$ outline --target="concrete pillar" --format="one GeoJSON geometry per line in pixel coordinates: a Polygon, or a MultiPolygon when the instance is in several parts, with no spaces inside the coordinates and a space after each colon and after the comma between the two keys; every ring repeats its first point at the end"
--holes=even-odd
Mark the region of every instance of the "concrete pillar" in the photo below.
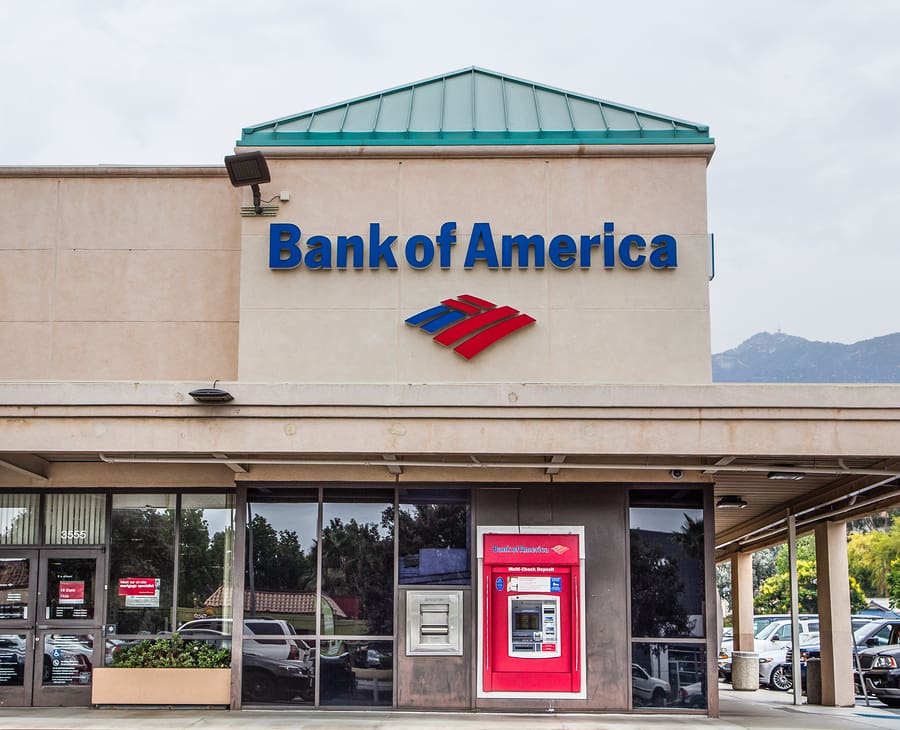
{"type": "Polygon", "coordinates": [[[826,706],[854,706],[855,698],[852,676],[852,632],[851,628],[846,526],[844,522],[826,522],[816,526],[815,533],[821,656],[821,703],[826,706]]]}
{"type": "Polygon", "coordinates": [[[753,582],[752,553],[743,552],[732,555],[731,561],[732,585],[733,651],[751,652],[755,651],[753,624],[753,582]]]}

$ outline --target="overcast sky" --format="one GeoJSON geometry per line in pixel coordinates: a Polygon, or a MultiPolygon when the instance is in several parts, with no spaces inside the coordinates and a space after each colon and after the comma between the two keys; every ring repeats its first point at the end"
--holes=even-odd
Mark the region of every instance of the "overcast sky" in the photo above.
{"type": "Polygon", "coordinates": [[[742,3],[708,0],[644,2],[418,1],[269,0],[258,3],[203,0],[45,0],[35,3],[0,0],[4,29],[0,53],[0,165],[95,164],[220,164],[245,126],[473,65],[577,92],[709,125],[718,147],[709,168],[709,225],[716,238],[716,277],[711,286],[713,351],[731,348],[758,331],[781,331],[813,339],[850,342],[899,331],[896,298],[900,276],[900,1],[783,0],[742,3]]]}

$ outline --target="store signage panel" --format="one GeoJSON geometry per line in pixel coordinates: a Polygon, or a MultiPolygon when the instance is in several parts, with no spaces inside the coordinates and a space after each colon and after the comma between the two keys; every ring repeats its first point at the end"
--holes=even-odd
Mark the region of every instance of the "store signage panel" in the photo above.
{"type": "Polygon", "coordinates": [[[118,580],[118,595],[125,597],[125,606],[130,608],[145,607],[159,607],[159,596],[160,578],[153,578],[126,577],[118,580]]]}
{"type": "Polygon", "coordinates": [[[62,605],[80,605],[85,603],[85,581],[60,581],[58,602],[62,605]]]}
{"type": "Polygon", "coordinates": [[[544,269],[548,262],[557,269],[623,268],[633,270],[648,266],[654,270],[677,269],[677,242],[674,236],[663,232],[647,239],[638,234],[617,235],[614,222],[603,222],[600,232],[577,234],[562,233],[550,236],[521,233],[496,235],[489,222],[476,222],[467,234],[459,235],[455,221],[441,223],[439,234],[433,237],[423,234],[414,234],[403,240],[382,230],[380,222],[369,223],[368,235],[305,235],[298,225],[291,223],[271,223],[269,230],[269,267],[273,270],[286,270],[304,267],[310,271],[380,269],[397,270],[401,261],[414,270],[426,269],[437,263],[441,269],[449,269],[461,260],[465,271],[479,268],[496,269],[544,269]]]}

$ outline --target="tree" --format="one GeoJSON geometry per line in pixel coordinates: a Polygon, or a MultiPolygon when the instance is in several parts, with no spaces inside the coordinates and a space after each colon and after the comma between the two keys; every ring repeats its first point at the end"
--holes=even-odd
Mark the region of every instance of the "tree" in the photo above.
{"type": "Polygon", "coordinates": [[[884,596],[888,595],[889,582],[888,578],[892,561],[900,555],[900,528],[893,524],[888,532],[874,531],[851,533],[848,539],[848,563],[851,575],[855,576],[863,588],[871,595],[884,596]]]}
{"type": "Polygon", "coordinates": [[[632,623],[632,635],[638,637],[665,637],[685,635],[689,628],[689,619],[680,601],[675,598],[683,592],[684,586],[679,574],[679,563],[667,556],[660,546],[645,538],[641,529],[632,529],[630,543],[632,584],[631,589],[632,623]]]}
{"type": "MultiPolygon", "coordinates": [[[[775,575],[763,582],[754,600],[754,607],[757,613],[788,613],[790,609],[790,576],[788,570],[775,575]]],[[[818,613],[816,564],[813,560],[805,559],[797,562],[798,582],[798,610],[804,613],[818,613]]],[[[849,582],[851,612],[858,612],[864,609],[867,604],[865,596],[856,580],[851,575],[849,582]]]]}
{"type": "Polygon", "coordinates": [[[890,570],[888,576],[888,580],[890,603],[891,608],[895,608],[900,605],[900,557],[892,559],[890,566],[890,570]]]}

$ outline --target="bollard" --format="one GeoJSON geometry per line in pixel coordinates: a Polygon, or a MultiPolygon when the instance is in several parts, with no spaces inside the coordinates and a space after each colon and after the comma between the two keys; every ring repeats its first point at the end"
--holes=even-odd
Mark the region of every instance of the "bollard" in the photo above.
{"type": "Polygon", "coordinates": [[[806,684],[807,704],[818,705],[822,704],[821,671],[821,660],[818,658],[812,658],[807,661],[806,678],[806,684]]]}
{"type": "Polygon", "coordinates": [[[756,691],[759,687],[759,655],[754,652],[736,652],[732,652],[732,686],[734,690],[751,691],[756,691]]]}

